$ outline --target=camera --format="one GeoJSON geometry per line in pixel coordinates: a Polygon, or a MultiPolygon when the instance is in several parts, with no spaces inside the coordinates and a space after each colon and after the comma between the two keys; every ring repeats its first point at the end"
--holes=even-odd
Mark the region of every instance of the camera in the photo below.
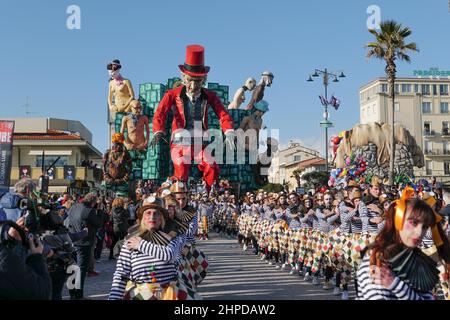
{"type": "Polygon", "coordinates": [[[64,228],[61,217],[58,214],[57,207],[55,204],[45,203],[39,203],[28,198],[24,198],[19,201],[18,207],[22,210],[25,210],[25,227],[29,232],[33,234],[37,234],[41,233],[45,231],[58,231],[59,229],[64,228]]]}

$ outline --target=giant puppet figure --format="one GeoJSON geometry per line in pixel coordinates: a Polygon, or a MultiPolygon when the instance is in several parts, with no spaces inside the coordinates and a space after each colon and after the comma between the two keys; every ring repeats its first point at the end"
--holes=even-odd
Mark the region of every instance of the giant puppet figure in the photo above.
{"type": "Polygon", "coordinates": [[[185,64],[179,66],[183,79],[183,84],[175,89],[168,90],[160,102],[153,118],[153,131],[154,135],[150,144],[153,148],[160,140],[164,140],[166,120],[169,112],[173,112],[172,131],[170,146],[172,160],[174,164],[174,176],[180,181],[187,181],[192,160],[196,161],[206,183],[208,191],[219,176],[219,168],[211,155],[204,151],[206,146],[202,141],[204,131],[208,129],[208,108],[212,108],[220,122],[221,129],[225,133],[228,150],[234,150],[235,133],[233,127],[233,120],[215,93],[202,87],[210,68],[204,65],[204,48],[199,45],[187,45],[185,64]],[[180,139],[180,133],[184,136],[188,131],[191,137],[186,144],[186,139],[180,139]]]}

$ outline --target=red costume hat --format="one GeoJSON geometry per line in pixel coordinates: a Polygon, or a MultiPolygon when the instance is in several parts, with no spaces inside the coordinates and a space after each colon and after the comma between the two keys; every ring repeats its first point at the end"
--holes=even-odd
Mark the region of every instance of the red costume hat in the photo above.
{"type": "Polygon", "coordinates": [[[186,74],[193,77],[199,77],[206,76],[210,69],[210,67],[204,65],[204,47],[200,45],[188,45],[186,51],[186,57],[184,65],[179,65],[179,69],[180,69],[182,73],[186,74]]]}

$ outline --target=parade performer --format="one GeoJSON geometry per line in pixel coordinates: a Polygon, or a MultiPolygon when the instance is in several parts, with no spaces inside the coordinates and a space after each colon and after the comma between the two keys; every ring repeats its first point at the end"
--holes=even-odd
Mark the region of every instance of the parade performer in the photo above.
{"type": "Polygon", "coordinates": [[[208,235],[210,228],[212,219],[213,209],[206,194],[204,194],[197,210],[198,210],[199,220],[200,222],[198,234],[199,234],[199,239],[208,240],[208,235]]]}
{"type": "Polygon", "coordinates": [[[186,238],[182,236],[172,238],[162,231],[168,214],[161,199],[151,196],[146,198],[137,213],[140,225],[136,233],[128,236],[126,242],[121,249],[113,279],[109,300],[178,300],[197,299],[196,294],[179,281],[177,269],[175,263],[186,238]]]}
{"type": "Polygon", "coordinates": [[[383,224],[383,218],[382,216],[384,211],[381,205],[380,199],[381,191],[381,180],[376,176],[372,177],[369,191],[369,195],[363,198],[362,200],[367,208],[367,210],[361,215],[362,223],[362,233],[377,234],[382,228],[383,224]]]}
{"type": "Polygon", "coordinates": [[[411,199],[411,189],[407,188],[403,193],[401,198],[391,205],[387,213],[385,227],[377,237],[375,243],[368,246],[363,255],[363,259],[357,271],[357,276],[359,288],[357,298],[361,300],[423,300],[434,299],[432,292],[439,280],[439,273],[436,262],[421,252],[417,247],[421,244],[426,228],[433,228],[433,238],[436,244],[439,257],[450,264],[450,244],[433,210],[423,201],[419,199],[411,199]]]}
{"type": "Polygon", "coordinates": [[[196,287],[200,284],[206,276],[207,272],[208,262],[206,255],[195,246],[195,234],[198,228],[198,217],[195,209],[188,205],[188,194],[189,192],[185,183],[180,181],[175,181],[170,188],[170,192],[174,195],[182,213],[181,218],[182,222],[186,222],[189,223],[189,230],[193,231],[186,234],[186,240],[185,247],[183,250],[183,254],[189,262],[189,267],[195,272],[193,283],[196,287]]]}
{"type": "Polygon", "coordinates": [[[204,48],[199,45],[187,45],[185,64],[179,66],[183,76],[183,85],[167,91],[157,107],[153,120],[153,131],[154,135],[150,145],[154,147],[159,141],[164,139],[165,133],[166,120],[169,113],[173,112],[172,132],[170,149],[172,160],[174,164],[174,176],[180,181],[187,182],[191,163],[194,158],[199,163],[198,168],[202,173],[208,193],[214,182],[218,180],[219,168],[211,155],[204,152],[206,146],[203,141],[203,132],[208,129],[208,111],[210,106],[219,119],[221,127],[225,134],[228,150],[235,150],[234,141],[235,137],[233,120],[224,107],[222,103],[215,93],[202,87],[210,68],[204,65],[204,48]],[[190,134],[191,139],[187,142],[182,137],[183,130],[187,130],[190,134]]]}

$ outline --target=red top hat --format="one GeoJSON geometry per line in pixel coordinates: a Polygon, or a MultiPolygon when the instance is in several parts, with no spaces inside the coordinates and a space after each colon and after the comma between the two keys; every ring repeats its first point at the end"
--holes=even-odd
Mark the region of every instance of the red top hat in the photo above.
{"type": "Polygon", "coordinates": [[[204,66],[204,47],[200,45],[188,45],[186,51],[186,59],[184,65],[179,65],[181,72],[188,75],[193,77],[197,77],[206,76],[210,69],[210,66],[204,66]]]}

